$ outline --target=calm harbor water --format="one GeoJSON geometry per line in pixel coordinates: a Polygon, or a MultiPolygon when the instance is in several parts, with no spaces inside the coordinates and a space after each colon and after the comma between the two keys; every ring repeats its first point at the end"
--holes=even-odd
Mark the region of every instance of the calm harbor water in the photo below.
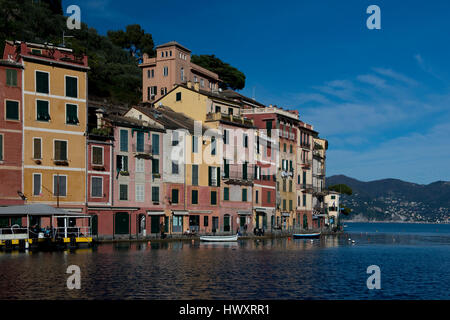
{"type": "Polygon", "coordinates": [[[387,224],[347,223],[346,234],[339,236],[326,236],[319,240],[274,239],[270,240],[245,240],[232,244],[205,244],[198,242],[184,242],[125,244],[105,244],[94,248],[63,252],[13,253],[0,253],[0,299],[253,299],[450,299],[450,225],[414,224],[387,224]],[[68,290],[66,286],[67,275],[66,270],[69,265],[78,265],[81,269],[81,290],[68,290]],[[369,265],[378,265],[381,269],[381,290],[368,290],[366,286],[367,275],[366,270],[369,265]]]}

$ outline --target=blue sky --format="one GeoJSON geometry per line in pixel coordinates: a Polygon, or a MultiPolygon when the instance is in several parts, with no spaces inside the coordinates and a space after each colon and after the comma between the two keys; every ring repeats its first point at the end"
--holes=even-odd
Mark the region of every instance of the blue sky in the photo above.
{"type": "Polygon", "coordinates": [[[440,180],[450,180],[450,18],[450,1],[355,0],[253,1],[161,1],[63,0],[64,9],[71,4],[78,4],[82,12],[82,21],[104,34],[109,30],[123,29],[126,25],[137,23],[152,35],[156,45],[174,40],[189,48],[196,54],[213,54],[244,72],[247,78],[243,93],[264,103],[298,109],[302,120],[312,124],[322,137],[329,140],[327,165],[328,175],[343,174],[365,181],[387,178],[395,178],[425,184],[440,180]],[[366,26],[367,8],[371,3],[381,7],[381,30],[368,30],[366,26]]]}

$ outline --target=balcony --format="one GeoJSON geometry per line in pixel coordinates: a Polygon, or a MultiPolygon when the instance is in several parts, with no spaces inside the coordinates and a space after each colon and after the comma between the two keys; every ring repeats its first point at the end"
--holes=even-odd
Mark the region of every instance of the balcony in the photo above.
{"type": "Polygon", "coordinates": [[[249,119],[241,116],[235,115],[226,114],[219,112],[216,113],[208,113],[206,117],[207,122],[208,121],[224,121],[238,124],[248,126],[253,126],[254,124],[252,119],[249,119]]]}
{"type": "Polygon", "coordinates": [[[234,164],[229,166],[228,172],[223,171],[223,179],[224,183],[229,184],[249,186],[252,186],[253,184],[255,172],[255,168],[252,164],[247,166],[247,172],[244,172],[243,164],[234,164]]]}
{"type": "Polygon", "coordinates": [[[325,156],[323,150],[314,150],[313,152],[313,156],[321,159],[325,159],[325,156]]]}
{"type": "Polygon", "coordinates": [[[300,186],[304,193],[308,193],[312,194],[314,192],[314,188],[313,188],[312,184],[301,184],[300,186]]]}
{"type": "Polygon", "coordinates": [[[281,172],[281,176],[283,179],[291,177],[292,178],[294,177],[294,173],[293,169],[287,171],[280,168],[281,172]]]}
{"type": "Polygon", "coordinates": [[[301,143],[301,147],[304,149],[310,150],[311,148],[311,144],[309,143],[301,143]]]}
{"type": "Polygon", "coordinates": [[[301,164],[302,167],[306,169],[310,168],[312,165],[312,161],[310,160],[304,160],[301,164]]]}
{"type": "Polygon", "coordinates": [[[137,158],[146,159],[152,159],[153,154],[152,151],[152,146],[150,145],[143,145],[133,144],[132,147],[132,152],[133,152],[135,157],[137,158]]]}

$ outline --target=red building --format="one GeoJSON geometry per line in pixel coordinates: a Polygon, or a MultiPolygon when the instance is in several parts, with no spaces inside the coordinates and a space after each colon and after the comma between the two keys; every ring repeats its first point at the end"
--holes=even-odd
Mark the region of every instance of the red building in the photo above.
{"type": "Polygon", "coordinates": [[[23,174],[23,117],[22,85],[23,69],[23,65],[14,61],[9,57],[5,57],[6,59],[0,61],[0,183],[0,205],[17,205],[25,203],[21,196],[23,189],[23,182],[22,178],[23,174]]]}

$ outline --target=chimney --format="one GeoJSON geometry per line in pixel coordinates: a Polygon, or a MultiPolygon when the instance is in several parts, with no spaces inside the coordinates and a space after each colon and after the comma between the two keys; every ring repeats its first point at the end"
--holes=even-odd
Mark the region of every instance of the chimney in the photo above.
{"type": "Polygon", "coordinates": [[[97,128],[102,128],[103,124],[103,111],[101,109],[97,109],[96,111],[97,123],[97,128]]]}
{"type": "Polygon", "coordinates": [[[197,81],[194,85],[194,89],[197,91],[199,91],[199,84],[197,81]]]}
{"type": "Polygon", "coordinates": [[[189,79],[189,81],[187,81],[187,86],[188,88],[192,88],[192,83],[189,79]]]}

